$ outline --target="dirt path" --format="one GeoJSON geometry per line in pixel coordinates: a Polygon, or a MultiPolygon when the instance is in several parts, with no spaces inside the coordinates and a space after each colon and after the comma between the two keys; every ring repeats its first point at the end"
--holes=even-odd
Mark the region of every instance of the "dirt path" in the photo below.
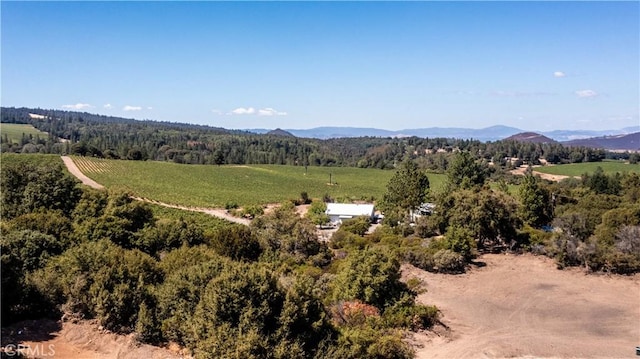
{"type": "Polygon", "coordinates": [[[77,166],[70,157],[66,156],[61,156],[64,163],[69,172],[80,180],[83,184],[96,189],[103,189],[104,187],[88,177],[81,172],[77,166]]]}
{"type": "MultiPolygon", "coordinates": [[[[185,206],[175,205],[153,200],[139,197],[132,197],[133,199],[166,207],[184,210],[204,213],[216,217],[232,222],[244,225],[250,225],[250,220],[233,216],[222,209],[210,208],[189,207],[185,206]]],[[[82,173],[70,157],[66,156],[61,156],[62,159],[69,172],[80,180],[83,184],[96,189],[104,189],[104,186],[91,179],[82,173]]]]}
{"type": "Polygon", "coordinates": [[[208,208],[194,207],[190,207],[170,204],[154,200],[134,196],[133,199],[140,201],[157,205],[165,207],[183,210],[187,211],[200,212],[232,222],[244,225],[249,225],[251,221],[249,219],[236,217],[228,213],[223,209],[208,208]]]}
{"type": "Polygon", "coordinates": [[[586,274],[578,269],[559,271],[551,259],[527,255],[484,255],[479,260],[487,264],[483,267],[475,268],[463,275],[446,275],[429,273],[407,265],[403,267],[405,276],[421,278],[426,284],[427,292],[417,297],[420,303],[437,305],[442,312],[442,321],[451,330],[416,335],[412,340],[419,345],[416,358],[502,358],[506,357],[613,358],[635,358],[635,346],[640,345],[640,275],[629,277],[586,274]]]}

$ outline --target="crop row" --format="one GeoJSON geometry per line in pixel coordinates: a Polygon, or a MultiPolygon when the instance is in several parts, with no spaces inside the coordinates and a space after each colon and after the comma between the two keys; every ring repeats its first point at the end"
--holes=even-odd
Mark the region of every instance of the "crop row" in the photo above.
{"type": "MultiPolygon", "coordinates": [[[[77,162],[82,171],[98,182],[110,188],[114,187],[125,188],[140,196],[169,203],[191,206],[208,207],[222,207],[229,203],[235,203],[241,206],[277,203],[290,199],[298,199],[302,192],[307,192],[311,198],[320,198],[327,196],[339,200],[371,200],[380,199],[393,172],[374,169],[315,167],[267,165],[251,166],[226,166],[186,165],[163,162],[109,160],[90,158],[83,158],[77,162]]],[[[428,175],[433,187],[439,187],[444,179],[444,175],[428,175]]]]}

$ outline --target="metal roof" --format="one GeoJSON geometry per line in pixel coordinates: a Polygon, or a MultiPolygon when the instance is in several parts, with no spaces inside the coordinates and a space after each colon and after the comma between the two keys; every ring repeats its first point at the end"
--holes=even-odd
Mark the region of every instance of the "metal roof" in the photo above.
{"type": "Polygon", "coordinates": [[[374,213],[374,204],[353,204],[331,203],[327,203],[327,209],[325,213],[328,215],[339,216],[372,216],[374,213]]]}

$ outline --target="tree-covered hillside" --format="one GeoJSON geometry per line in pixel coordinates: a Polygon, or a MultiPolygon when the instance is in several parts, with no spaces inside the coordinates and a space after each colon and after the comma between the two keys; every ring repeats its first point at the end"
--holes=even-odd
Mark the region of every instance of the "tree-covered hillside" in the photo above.
{"type": "MultiPolygon", "coordinates": [[[[542,158],[551,163],[567,163],[600,161],[609,155],[605,151],[579,147],[568,148],[556,143],[542,144],[525,143],[514,141],[501,141],[485,143],[474,140],[408,137],[404,138],[385,138],[373,137],[333,139],[323,140],[266,134],[262,135],[199,125],[150,121],[141,121],[76,112],[21,108],[2,108],[1,122],[30,124],[49,135],[43,137],[26,135],[16,144],[4,135],[0,138],[2,152],[70,154],[118,159],[171,161],[178,163],[203,164],[281,164],[305,166],[350,166],[368,168],[390,169],[406,159],[417,159],[420,167],[444,173],[452,152],[460,150],[470,152],[477,158],[505,167],[527,163],[537,164],[542,158]]],[[[616,157],[629,157],[629,154],[620,154],[616,157]]]]}

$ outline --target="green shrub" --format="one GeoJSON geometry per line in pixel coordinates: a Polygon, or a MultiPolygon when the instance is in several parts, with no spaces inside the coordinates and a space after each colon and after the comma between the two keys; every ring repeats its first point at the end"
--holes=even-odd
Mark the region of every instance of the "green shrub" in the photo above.
{"type": "Polygon", "coordinates": [[[334,232],[330,240],[329,245],[332,249],[349,248],[359,249],[363,249],[367,247],[371,242],[367,239],[358,235],[339,229],[338,231],[334,232]]]}
{"type": "Polygon", "coordinates": [[[465,270],[466,262],[463,255],[455,252],[451,250],[446,249],[444,250],[440,250],[433,255],[433,259],[434,269],[439,272],[446,273],[456,274],[457,273],[463,273],[465,270]]]}
{"type": "Polygon", "coordinates": [[[382,310],[387,307],[392,305],[405,295],[415,296],[415,293],[409,291],[406,285],[400,281],[400,263],[394,255],[382,248],[351,252],[342,269],[338,274],[334,283],[334,301],[358,299],[367,304],[373,305],[382,310]]]}
{"type": "Polygon", "coordinates": [[[240,225],[234,225],[216,230],[209,236],[208,241],[209,245],[219,254],[230,258],[234,260],[247,260],[252,261],[257,259],[261,253],[260,243],[248,227],[240,225]]]}
{"type": "Polygon", "coordinates": [[[359,217],[344,221],[339,228],[343,231],[355,234],[360,236],[364,236],[368,230],[371,224],[370,219],[365,216],[359,216],[359,217]]]}
{"type": "Polygon", "coordinates": [[[150,286],[157,284],[161,278],[161,273],[154,259],[138,250],[125,250],[106,240],[87,242],[71,248],[59,256],[51,259],[44,268],[35,272],[31,279],[37,289],[53,303],[63,305],[74,313],[97,319],[100,324],[111,330],[126,332],[132,331],[135,327],[140,304],[148,297],[150,286]]]}
{"type": "Polygon", "coordinates": [[[381,319],[384,326],[388,328],[405,328],[414,331],[422,330],[431,328],[438,321],[440,312],[437,307],[433,306],[419,305],[397,305],[386,309],[381,319]]]}

